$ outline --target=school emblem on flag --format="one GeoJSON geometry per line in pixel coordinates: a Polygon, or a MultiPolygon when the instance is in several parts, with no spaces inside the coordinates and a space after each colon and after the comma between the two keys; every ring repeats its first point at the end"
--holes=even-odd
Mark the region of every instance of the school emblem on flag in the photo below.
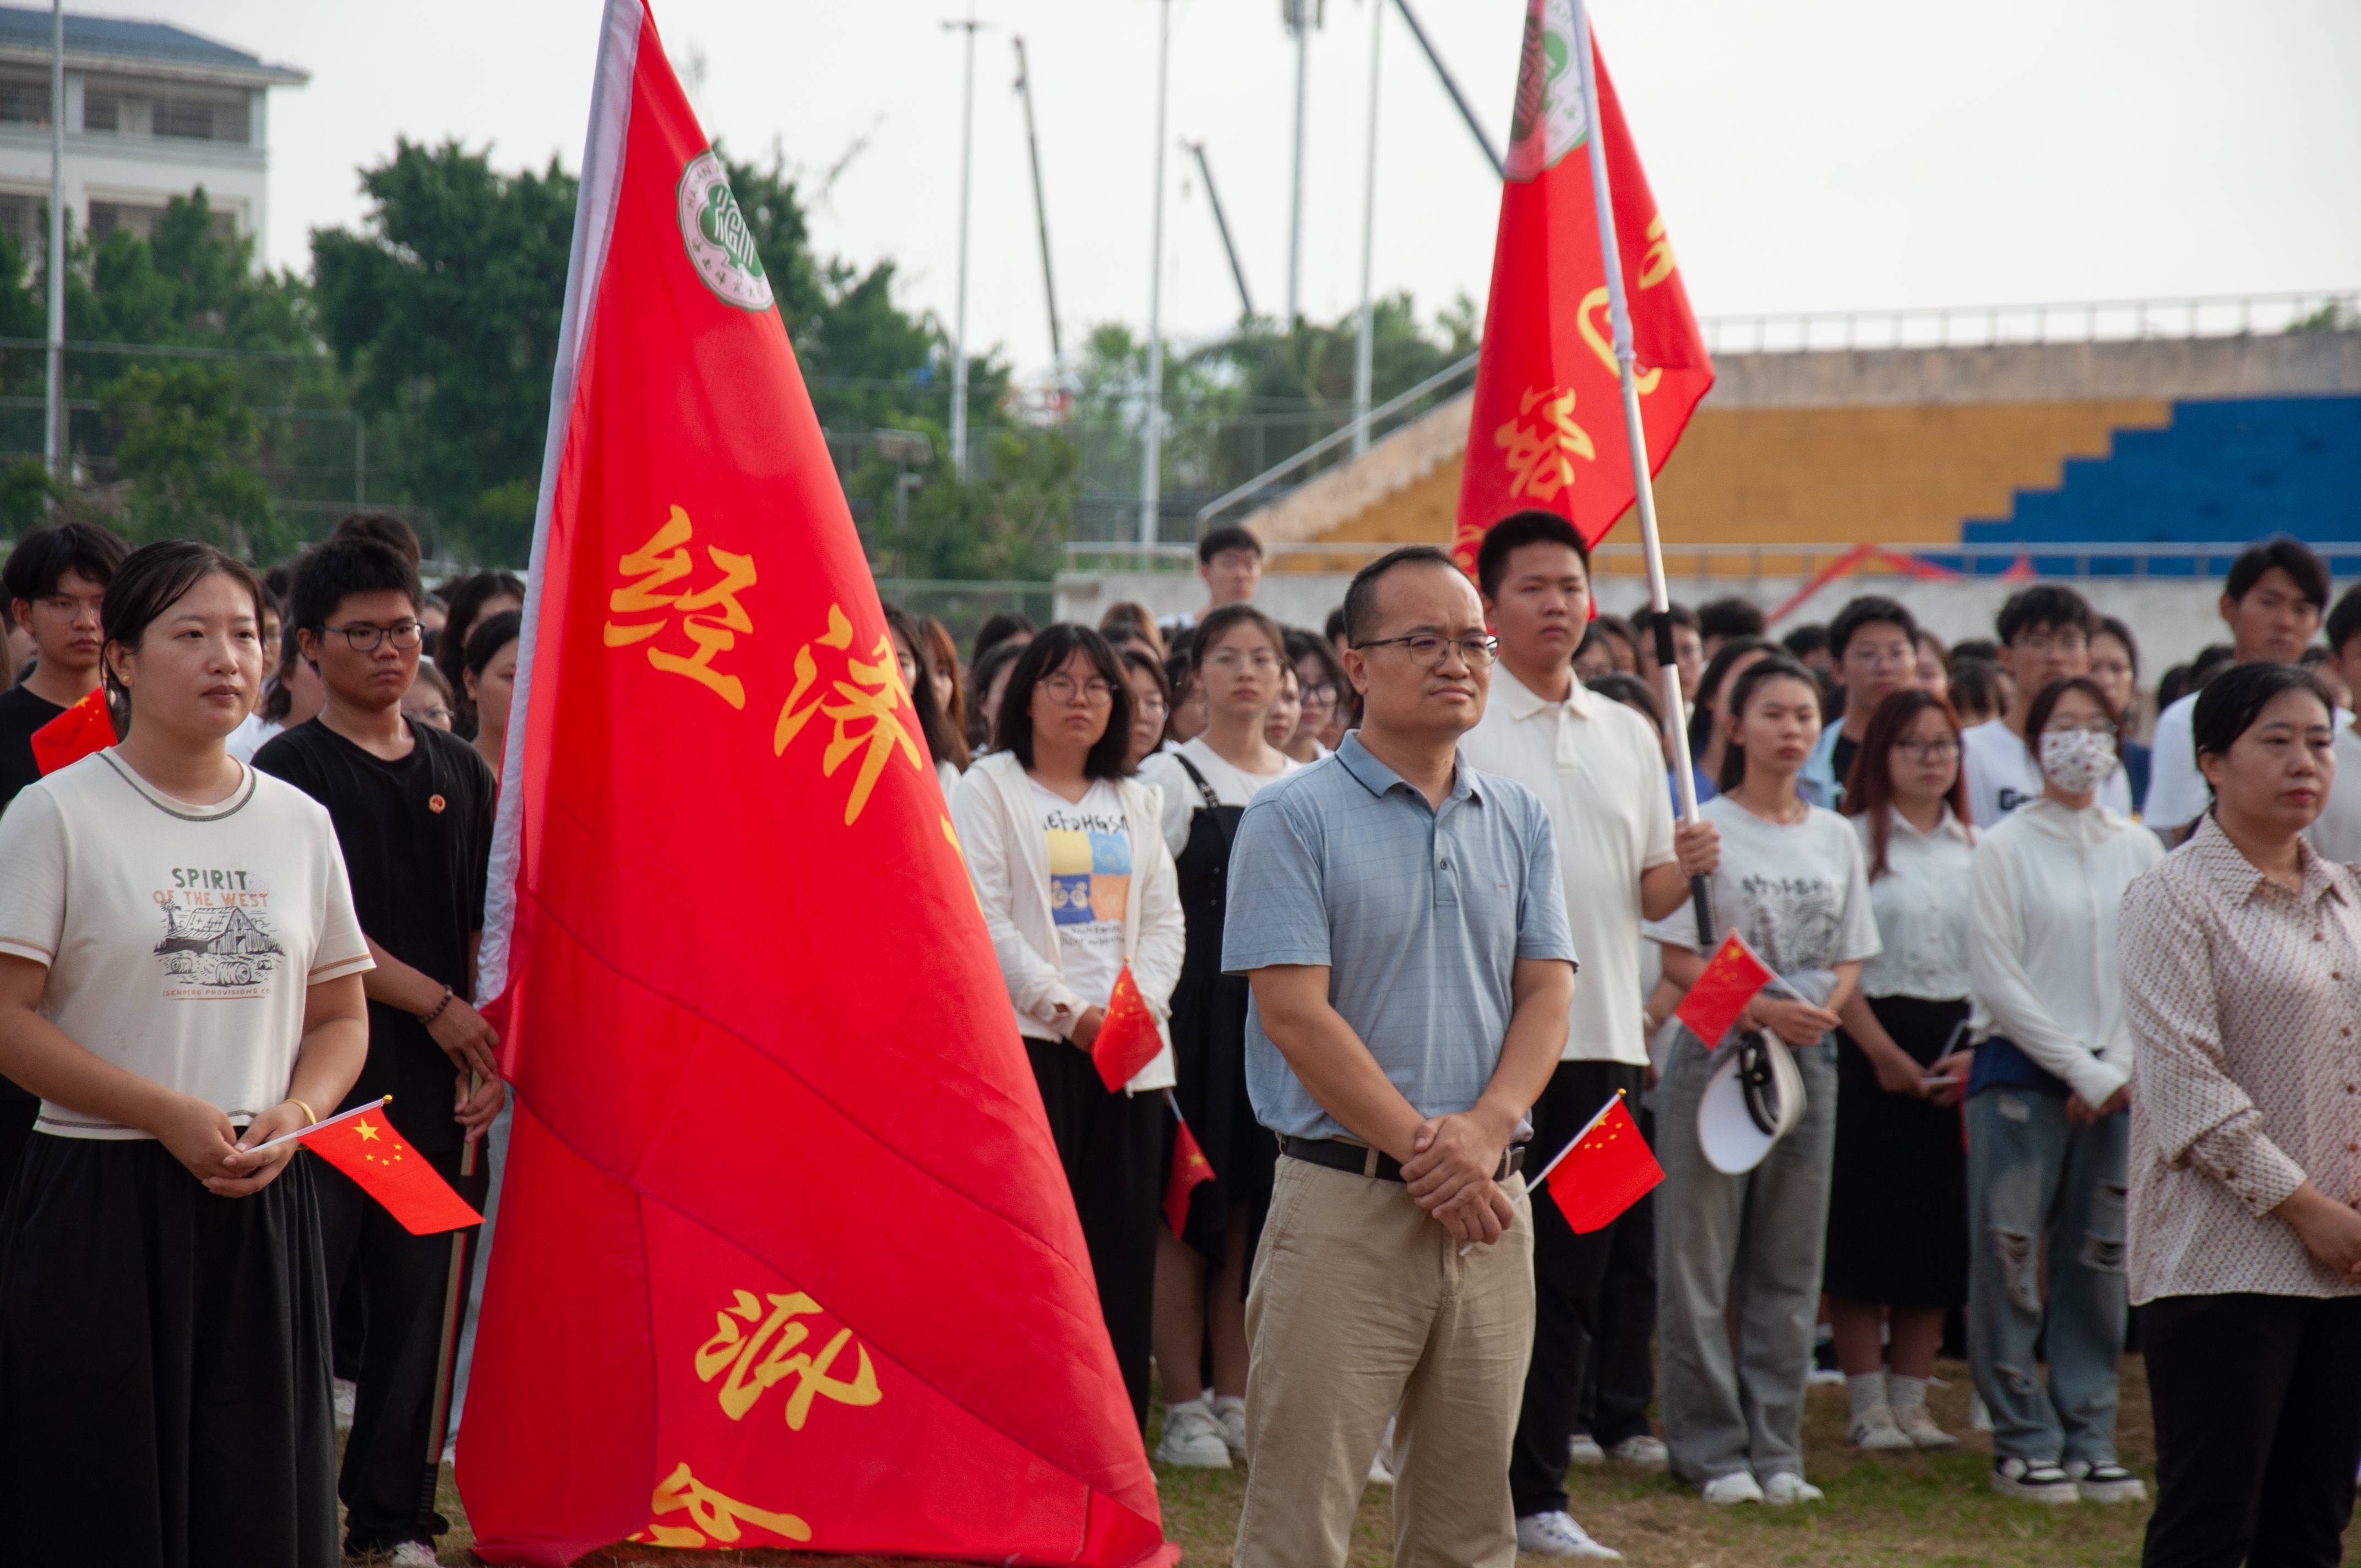
{"type": "Polygon", "coordinates": [[[697,275],[716,295],[740,309],[757,312],[771,309],[774,296],[754,239],[729,182],[726,169],[717,154],[708,148],[687,163],[678,185],[678,213],[683,239],[697,275]]]}

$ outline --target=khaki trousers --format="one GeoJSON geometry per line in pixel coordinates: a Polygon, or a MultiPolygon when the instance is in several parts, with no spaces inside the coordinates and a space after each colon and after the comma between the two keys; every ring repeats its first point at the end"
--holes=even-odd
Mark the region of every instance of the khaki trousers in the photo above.
{"type": "Polygon", "coordinates": [[[1246,1395],[1247,1487],[1233,1562],[1235,1568],[1343,1568],[1354,1519],[1387,1420],[1396,1417],[1393,1563],[1401,1568],[1513,1568],[1517,1541],[1507,1473],[1534,1325],[1532,1214],[1521,1175],[1506,1184],[1518,1213],[1512,1231],[1462,1257],[1451,1234],[1413,1202],[1403,1185],[1281,1157],[1246,1309],[1251,1359],[1246,1395]]]}

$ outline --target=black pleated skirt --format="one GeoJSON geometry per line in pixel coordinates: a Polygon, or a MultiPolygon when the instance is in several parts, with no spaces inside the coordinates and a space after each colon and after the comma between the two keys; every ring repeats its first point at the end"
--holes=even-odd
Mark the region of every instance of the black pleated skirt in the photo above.
{"type": "MultiPolygon", "coordinates": [[[[1960,1110],[1887,1092],[1880,1087],[1873,1066],[1851,1040],[1839,1038],[1838,1110],[1824,1277],[1826,1292],[1842,1299],[1895,1307],[1951,1308],[1966,1299],[1968,1265],[1966,1167],[1960,1110]]],[[[1968,1003],[1892,997],[1868,999],[1883,1028],[1923,1068],[1938,1060],[1969,1010],[1968,1003]]]]}
{"type": "Polygon", "coordinates": [[[328,1380],[328,1309],[311,1171],[301,1157],[258,1194],[232,1200],[210,1194],[159,1142],[67,1139],[38,1133],[29,1141],[0,1222],[0,1560],[30,1563],[102,1563],[128,1568],[339,1568],[335,1440],[328,1380]]]}

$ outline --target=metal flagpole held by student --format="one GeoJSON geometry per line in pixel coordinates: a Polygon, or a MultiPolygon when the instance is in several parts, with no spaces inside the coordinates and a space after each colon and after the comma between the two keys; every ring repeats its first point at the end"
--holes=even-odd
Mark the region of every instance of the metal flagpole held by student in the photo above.
{"type": "MultiPolygon", "coordinates": [[[[1699,820],[1692,761],[1687,743],[1687,709],[1673,650],[1670,606],[1637,384],[1633,338],[1615,226],[1586,0],[1571,0],[1581,98],[1609,302],[1614,355],[1618,364],[1627,441],[1648,576],[1655,651],[1674,749],[1674,775],[1684,825],[1699,820]]],[[[1691,885],[1700,954],[1709,954],[1715,944],[1708,880],[1695,876],[1691,885]]]]}
{"type": "MultiPolygon", "coordinates": [[[[428,1442],[418,1518],[423,1524],[433,1519],[444,1450],[448,1440],[449,1399],[455,1370],[458,1338],[462,1330],[461,1298],[471,1268],[470,1236],[482,1234],[480,1226],[464,1227],[453,1233],[428,1431],[428,1442]]],[[[470,1133],[464,1143],[459,1170],[463,1179],[475,1174],[478,1148],[485,1134],[470,1133]]],[[[471,1102],[480,1086],[480,1074],[471,1069],[468,1076],[468,1095],[471,1102]]]]}

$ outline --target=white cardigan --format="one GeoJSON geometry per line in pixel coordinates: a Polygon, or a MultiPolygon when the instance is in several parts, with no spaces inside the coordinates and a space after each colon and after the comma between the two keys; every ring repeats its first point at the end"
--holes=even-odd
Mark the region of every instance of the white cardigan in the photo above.
{"type": "MultiPolygon", "coordinates": [[[[1036,1039],[1066,1039],[1073,1021],[1091,1003],[1066,985],[1051,905],[1048,849],[1030,781],[1012,752],[993,752],[980,759],[961,777],[950,801],[953,821],[1020,1032],[1036,1039]]],[[[1168,1019],[1185,950],[1185,920],[1179,902],[1175,864],[1159,827],[1160,791],[1132,779],[1114,781],[1126,815],[1133,867],[1124,921],[1124,945],[1135,981],[1155,1017],[1162,1045],[1157,1056],[1126,1085],[1128,1093],[1166,1089],[1176,1082],[1168,1019]]]]}
{"type": "Polygon", "coordinates": [[[2155,834],[2101,805],[2076,811],[2043,797],[2026,804],[1981,834],[1972,862],[1968,962],[1979,1038],[2000,1035],[2095,1107],[2131,1077],[2134,1047],[2125,1009],[2116,953],[2117,914],[2129,884],[2164,856],[2155,834]]]}

